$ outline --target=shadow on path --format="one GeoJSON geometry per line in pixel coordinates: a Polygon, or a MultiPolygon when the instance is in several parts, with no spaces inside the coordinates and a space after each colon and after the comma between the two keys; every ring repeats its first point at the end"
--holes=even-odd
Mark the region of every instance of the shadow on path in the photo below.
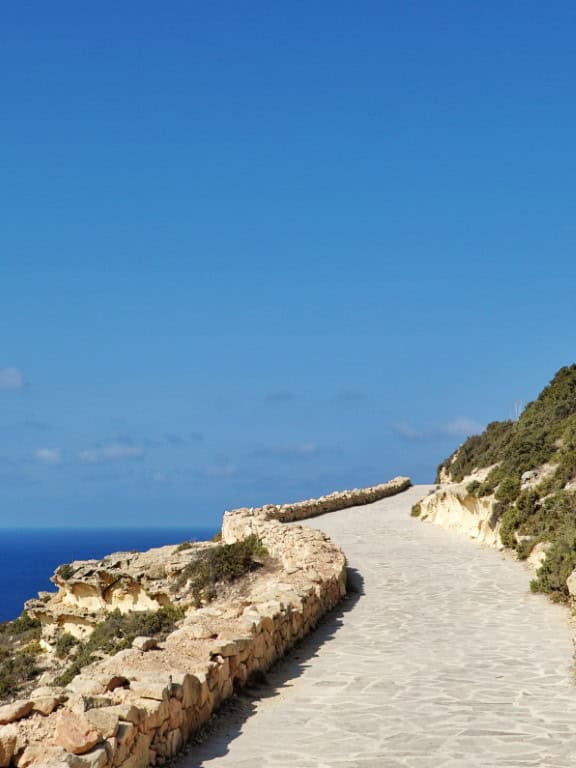
{"type": "Polygon", "coordinates": [[[258,700],[276,698],[289,681],[296,679],[309,667],[323,645],[335,636],[342,625],[344,615],[353,609],[364,594],[364,579],[356,569],[347,567],[347,594],[339,604],[322,618],[314,631],[304,638],[272,666],[268,672],[250,683],[222,704],[211,720],[197,736],[193,737],[185,749],[172,764],[179,768],[202,768],[209,765],[210,760],[220,757],[228,753],[229,744],[241,734],[244,722],[256,712],[258,700]]]}

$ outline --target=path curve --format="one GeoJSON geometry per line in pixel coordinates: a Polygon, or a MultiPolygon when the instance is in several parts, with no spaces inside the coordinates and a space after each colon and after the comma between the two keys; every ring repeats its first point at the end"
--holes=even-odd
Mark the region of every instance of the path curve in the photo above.
{"type": "Polygon", "coordinates": [[[369,505],[330,513],[309,522],[327,532],[345,551],[364,589],[331,616],[269,675],[269,694],[254,702],[241,696],[204,745],[196,746],[177,764],[182,768],[444,768],[526,766],[542,768],[573,768],[576,764],[576,693],[567,610],[529,592],[530,571],[495,551],[483,548],[456,533],[410,518],[409,509],[429,488],[417,486],[402,494],[369,505]]]}

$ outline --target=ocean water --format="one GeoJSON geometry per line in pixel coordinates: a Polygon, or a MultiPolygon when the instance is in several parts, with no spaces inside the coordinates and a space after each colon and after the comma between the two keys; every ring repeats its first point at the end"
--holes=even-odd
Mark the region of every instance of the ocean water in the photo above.
{"type": "Polygon", "coordinates": [[[116,551],[142,551],[153,547],[179,543],[188,540],[208,540],[217,532],[217,528],[192,528],[135,529],[0,529],[0,622],[14,619],[21,613],[25,600],[37,596],[39,591],[56,591],[55,585],[50,581],[50,577],[59,565],[76,560],[99,558],[116,551]]]}

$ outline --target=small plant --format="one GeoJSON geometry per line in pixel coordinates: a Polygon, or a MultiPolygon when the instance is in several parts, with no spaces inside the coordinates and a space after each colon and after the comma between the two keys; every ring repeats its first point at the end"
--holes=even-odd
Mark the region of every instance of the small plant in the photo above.
{"type": "Polygon", "coordinates": [[[412,506],[410,514],[413,517],[419,517],[421,514],[422,509],[421,508],[421,504],[417,503],[412,506]]]}
{"type": "Polygon", "coordinates": [[[61,659],[66,658],[74,647],[78,645],[79,641],[74,636],[67,632],[65,632],[59,636],[56,643],[55,650],[56,656],[61,659]]]}
{"type": "Polygon", "coordinates": [[[472,495],[476,495],[482,485],[478,480],[473,480],[466,486],[466,490],[468,494],[472,495]]]}
{"type": "Polygon", "coordinates": [[[68,580],[74,575],[75,571],[71,564],[64,564],[59,566],[56,572],[59,577],[64,580],[68,580]]]}
{"type": "Polygon", "coordinates": [[[175,550],[176,553],[184,551],[189,549],[193,547],[193,542],[191,541],[184,541],[177,546],[175,550]]]}
{"type": "Polygon", "coordinates": [[[27,612],[23,612],[17,619],[0,624],[0,635],[9,635],[14,636],[19,640],[30,640],[39,638],[41,625],[39,620],[32,618],[27,612]]]}
{"type": "Polygon", "coordinates": [[[252,535],[240,541],[230,544],[222,544],[216,547],[206,550],[201,553],[185,567],[180,576],[179,586],[189,583],[194,601],[197,606],[201,605],[204,600],[210,601],[216,594],[215,584],[231,582],[252,571],[260,566],[260,561],[269,554],[256,535],[252,535]]]}

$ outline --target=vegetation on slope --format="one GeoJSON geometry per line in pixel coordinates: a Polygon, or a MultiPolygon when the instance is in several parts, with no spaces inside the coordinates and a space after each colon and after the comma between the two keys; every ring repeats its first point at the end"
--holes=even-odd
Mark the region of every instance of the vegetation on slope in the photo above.
{"type": "Polygon", "coordinates": [[[176,622],[184,616],[184,609],[171,606],[167,606],[153,612],[134,612],[123,614],[116,608],[103,622],[99,623],[86,641],[80,642],[67,633],[60,636],[56,648],[56,655],[62,658],[74,653],[74,661],[54,680],[57,685],[67,686],[85,666],[97,660],[97,652],[113,655],[131,646],[134,639],[139,636],[154,637],[159,640],[164,638],[176,627],[176,622]]]}
{"type": "MultiPolygon", "coordinates": [[[[56,655],[62,659],[72,654],[74,659],[55,681],[57,685],[67,686],[83,668],[97,659],[99,653],[113,655],[124,649],[131,647],[135,638],[139,636],[153,637],[159,640],[163,639],[175,628],[177,621],[184,617],[185,609],[172,606],[165,606],[157,611],[122,614],[118,609],[114,611],[102,622],[97,625],[88,639],[80,643],[69,634],[65,633],[59,637],[56,647],[56,655]]],[[[268,553],[258,538],[254,535],[233,544],[223,544],[205,551],[192,559],[183,571],[180,578],[181,585],[188,584],[192,603],[198,607],[216,597],[218,585],[232,582],[259,567],[261,559],[266,557],[268,553]]],[[[190,548],[181,546],[181,551],[190,548]]]]}
{"type": "Polygon", "coordinates": [[[40,671],[37,665],[37,657],[41,651],[38,641],[40,634],[40,623],[30,617],[27,613],[23,613],[18,619],[0,625],[0,700],[15,696],[21,688],[36,677],[40,671]]]}
{"type": "Polygon", "coordinates": [[[576,364],[561,369],[536,400],[528,404],[518,421],[491,422],[482,435],[471,437],[438,467],[437,483],[443,470],[456,482],[460,482],[475,469],[492,467],[484,482],[473,481],[467,487],[467,492],[477,496],[495,494],[494,521],[501,521],[500,533],[503,544],[516,550],[520,557],[527,557],[536,543],[547,540],[551,545],[546,561],[532,585],[533,590],[549,593],[554,599],[565,600],[569,596],[565,580],[576,566],[576,494],[566,486],[576,479],[576,364]],[[526,487],[527,473],[546,464],[551,465],[551,472],[534,487],[526,487]]]}

